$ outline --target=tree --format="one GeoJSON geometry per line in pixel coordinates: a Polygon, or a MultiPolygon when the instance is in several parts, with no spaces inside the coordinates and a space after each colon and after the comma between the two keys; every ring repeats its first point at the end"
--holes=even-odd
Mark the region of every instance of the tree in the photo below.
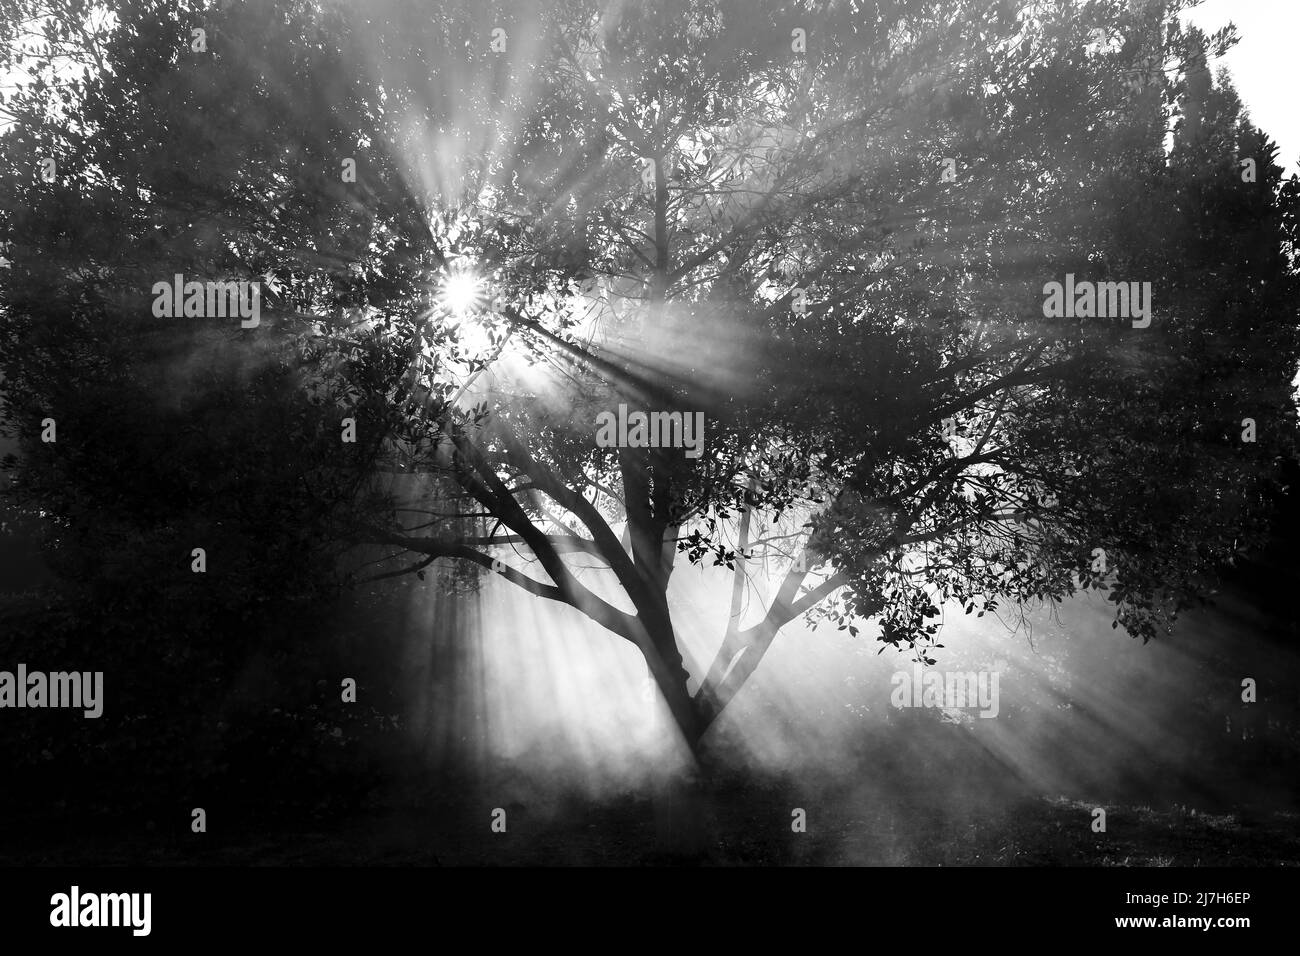
{"type": "MultiPolygon", "coordinates": [[[[1204,88],[1181,81],[1177,65],[1232,39],[1182,33],[1178,3],[1020,2],[903,0],[809,6],[772,0],[664,0],[623,8],[575,0],[498,7],[387,1],[356,12],[302,1],[286,6],[126,3],[109,32],[86,40],[96,69],[69,86],[30,87],[9,106],[17,121],[4,138],[6,413],[26,442],[19,488],[77,530],[92,520],[74,509],[68,489],[94,490],[93,514],[171,528],[193,524],[192,499],[159,517],[128,514],[102,448],[77,463],[34,437],[52,402],[86,416],[86,383],[141,397],[119,440],[131,448],[176,363],[148,341],[188,355],[216,340],[275,383],[231,376],[220,404],[257,423],[266,449],[281,435],[291,451],[240,476],[236,500],[256,489],[265,500],[233,526],[237,540],[267,543],[244,566],[293,568],[300,548],[382,562],[384,577],[452,565],[449,587],[495,573],[535,597],[570,605],[640,650],[685,740],[695,749],[786,624],[803,614],[851,630],[874,618],[880,639],[931,663],[945,606],[973,613],[1105,587],[1130,633],[1151,638],[1259,533],[1269,481],[1295,430],[1288,384],[1296,362],[1294,271],[1279,250],[1295,207],[1261,138],[1243,126],[1192,173],[1163,151],[1166,128],[1186,112],[1185,148],[1205,137],[1204,88]],[[689,674],[675,632],[669,581],[682,559],[732,571],[729,626],[704,673],[689,674]],[[264,283],[261,325],[251,330],[154,318],[146,291],[173,275],[264,283]],[[1232,208],[1253,269],[1193,273],[1206,250],[1187,204],[1210,201],[1232,208]],[[1048,282],[1134,282],[1129,313],[1049,316],[1048,282]],[[752,576],[775,570],[776,594],[757,622],[744,626],[741,600],[752,576]],[[1242,443],[1241,405],[1205,383],[1247,383],[1256,440],[1242,443]],[[654,413],[611,447],[599,436],[624,412],[654,413]],[[1252,185],[1237,176],[1237,154],[1251,151],[1264,174],[1252,185]],[[42,156],[57,158],[55,184],[33,174],[42,156]],[[654,446],[639,425],[681,429],[654,446]],[[702,447],[685,430],[704,416],[702,447]]],[[[181,445],[165,467],[173,478],[197,467],[200,442],[181,445]]],[[[211,470],[244,439],[233,433],[205,450],[211,470]]],[[[204,497],[205,521],[232,512],[219,495],[204,497]]],[[[84,23],[85,7],[58,5],[52,15],[84,23]]]]}

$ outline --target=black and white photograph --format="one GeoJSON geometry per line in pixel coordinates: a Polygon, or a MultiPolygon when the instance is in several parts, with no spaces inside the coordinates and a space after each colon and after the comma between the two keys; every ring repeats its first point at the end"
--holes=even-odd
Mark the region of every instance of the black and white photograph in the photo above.
{"type": "MultiPolygon", "coordinates": [[[[265,915],[296,894],[339,927],[381,924],[376,886],[453,917],[451,893],[665,893],[691,870],[690,907],[751,908],[762,887],[834,886],[871,902],[871,919],[960,920],[949,899],[995,914],[1016,899],[1061,933],[1254,946],[1286,928],[1300,861],[1300,217],[1299,2],[1292,0],[7,0],[0,7],[0,924],[66,945],[199,944],[226,909],[265,915]]],[[[1017,914],[998,933],[1030,940],[1029,918],[1017,914]]]]}

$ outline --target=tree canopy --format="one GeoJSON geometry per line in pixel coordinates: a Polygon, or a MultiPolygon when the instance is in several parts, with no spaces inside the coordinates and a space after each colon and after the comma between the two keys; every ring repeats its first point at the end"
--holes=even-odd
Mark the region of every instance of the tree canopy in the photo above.
{"type": "MultiPolygon", "coordinates": [[[[9,38],[33,21],[51,32],[26,53],[34,81],[7,98],[0,167],[5,421],[23,443],[13,489],[51,517],[52,546],[101,601],[146,601],[171,592],[214,615],[377,575],[437,573],[449,593],[495,573],[536,597],[569,604],[641,651],[686,740],[695,746],[788,622],[806,614],[932,659],[945,610],[981,613],[1103,588],[1130,634],[1154,637],[1259,535],[1279,460],[1294,453],[1297,188],[1209,59],[1233,38],[1180,27],[1181,2],[962,0],[531,2],[204,4],[164,0],[115,4],[112,17],[79,0],[27,0],[2,26],[9,38]],[[708,668],[688,674],[674,628],[671,575],[685,561],[734,571],[730,623],[708,668]],[[153,286],[185,280],[260,282],[261,323],[154,315],[153,286]],[[1069,281],[1150,289],[1150,314],[1048,314],[1048,284],[1069,281]],[[700,449],[598,441],[601,421],[639,411],[705,422],[700,449]],[[741,617],[741,592],[754,574],[774,574],[775,596],[755,622],[741,617]],[[190,547],[206,546],[215,578],[190,575],[190,547]],[[44,420],[57,422],[58,441],[41,441],[44,420]]],[[[20,65],[14,41],[0,71],[20,65]]]]}

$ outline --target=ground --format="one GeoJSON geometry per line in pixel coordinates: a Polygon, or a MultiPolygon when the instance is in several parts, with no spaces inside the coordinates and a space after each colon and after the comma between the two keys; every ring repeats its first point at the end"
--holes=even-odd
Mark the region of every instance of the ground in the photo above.
{"type": "Polygon", "coordinates": [[[674,809],[640,795],[596,801],[570,799],[545,808],[515,804],[506,807],[506,833],[492,833],[490,801],[478,807],[433,803],[424,808],[378,808],[348,819],[269,828],[253,824],[222,831],[215,813],[208,833],[163,836],[158,825],[111,836],[99,826],[83,835],[55,826],[32,826],[4,843],[0,865],[396,865],[400,866],[643,865],[1128,866],[1300,866],[1300,829],[1296,813],[1285,811],[1208,813],[1184,806],[1101,805],[1107,812],[1105,833],[1092,832],[1094,803],[1062,797],[1030,797],[984,804],[958,814],[933,804],[892,807],[835,800],[820,809],[808,798],[806,833],[791,832],[791,789],[777,785],[753,783],[723,787],[691,798],[692,808],[684,811],[680,796],[674,809]]]}

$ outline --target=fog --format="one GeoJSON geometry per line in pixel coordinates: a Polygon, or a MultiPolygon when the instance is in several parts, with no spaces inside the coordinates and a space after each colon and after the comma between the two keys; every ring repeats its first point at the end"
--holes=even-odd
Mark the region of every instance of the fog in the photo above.
{"type": "MultiPolygon", "coordinates": [[[[1285,776],[1271,771],[1271,748],[1296,734],[1295,714],[1269,620],[1235,592],[1225,592],[1214,606],[1186,614],[1171,636],[1145,645],[1111,626],[1113,606],[1096,593],[1028,612],[1024,621],[948,613],[933,671],[997,673],[997,715],[981,718],[978,709],[895,708],[892,675],[914,669],[909,655],[877,643],[870,622],[854,637],[829,625],[790,623],[705,740],[717,765],[755,778],[779,780],[829,800],[888,809],[922,806],[955,814],[991,801],[1027,797],[1150,807],[1182,805],[1224,811],[1244,803],[1287,804],[1291,787],[1285,776]],[[1258,704],[1242,703],[1242,680],[1257,681],[1258,704]]],[[[388,596],[406,601],[396,626],[402,635],[401,698],[408,702],[407,729],[435,775],[467,775],[500,802],[545,809],[572,795],[599,801],[649,793],[693,773],[692,761],[658,696],[649,690],[645,665],[635,647],[603,631],[570,608],[532,598],[503,581],[486,581],[479,592],[451,599],[429,585],[395,589],[388,596]]],[[[687,566],[676,571],[671,593],[688,669],[696,678],[704,671],[725,627],[729,573],[687,566]]]]}

